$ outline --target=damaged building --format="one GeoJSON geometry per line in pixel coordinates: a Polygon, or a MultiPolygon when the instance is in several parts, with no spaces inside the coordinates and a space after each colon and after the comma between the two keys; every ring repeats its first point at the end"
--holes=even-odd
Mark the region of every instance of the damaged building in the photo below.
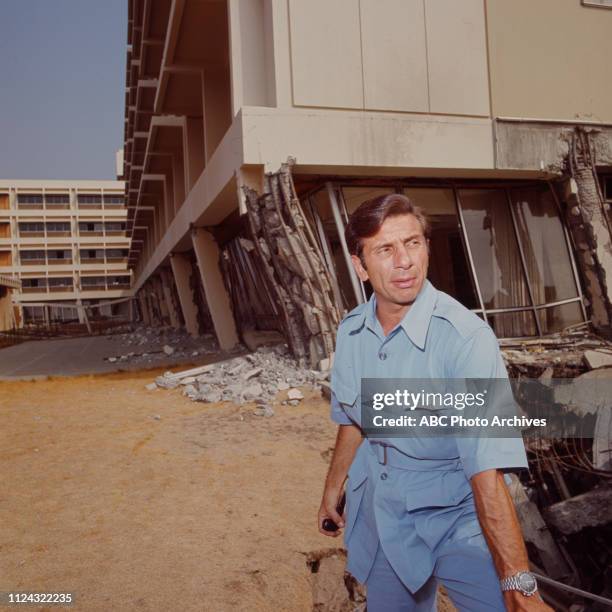
{"type": "MultiPolygon", "coordinates": [[[[607,341],[612,335],[612,104],[611,55],[612,3],[607,0],[308,0],[130,0],[125,102],[124,178],[126,182],[127,228],[131,241],[128,263],[133,272],[137,318],[151,325],[171,325],[197,335],[214,332],[221,349],[230,349],[254,331],[280,332],[299,363],[311,367],[333,354],[335,330],[344,313],[369,297],[371,289],[357,278],[351,266],[343,232],[349,215],[363,200],[389,192],[406,193],[429,214],[432,224],[430,277],[434,285],[456,298],[493,326],[514,375],[579,376],[589,369],[586,351],[601,365],[612,364],[607,341]]],[[[540,569],[553,579],[603,593],[610,579],[609,531],[596,531],[588,551],[575,538],[610,522],[605,512],[570,534],[545,509],[600,489],[610,476],[610,466],[584,460],[590,449],[552,458],[516,496],[524,495],[524,516],[541,517],[532,526],[531,552],[540,569]]],[[[561,610],[571,595],[552,589],[561,610]]]]}

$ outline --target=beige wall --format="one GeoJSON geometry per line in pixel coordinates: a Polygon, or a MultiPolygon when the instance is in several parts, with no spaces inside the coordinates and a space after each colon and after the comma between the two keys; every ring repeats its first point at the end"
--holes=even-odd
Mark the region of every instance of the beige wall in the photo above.
{"type": "Polygon", "coordinates": [[[612,122],[612,9],[583,7],[579,0],[486,0],[491,75],[492,107],[494,116],[573,120],[577,118],[602,122],[612,122]]]}
{"type": "Polygon", "coordinates": [[[0,331],[14,328],[13,311],[11,295],[11,290],[1,285],[0,286],[0,331]]]}
{"type": "Polygon", "coordinates": [[[289,0],[289,12],[293,97],[294,104],[301,106],[489,116],[489,106],[484,5],[482,0],[341,0],[289,0]]]}

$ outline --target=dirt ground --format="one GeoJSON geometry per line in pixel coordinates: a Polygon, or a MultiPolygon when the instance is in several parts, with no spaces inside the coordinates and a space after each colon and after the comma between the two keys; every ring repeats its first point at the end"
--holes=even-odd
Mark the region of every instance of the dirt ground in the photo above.
{"type": "Polygon", "coordinates": [[[336,429],[328,417],[328,403],[312,392],[299,407],[275,405],[275,416],[268,418],[253,415],[253,405],[206,404],[191,402],[176,391],[148,391],[144,388],[160,371],[35,381],[0,383],[0,449],[2,486],[0,490],[0,590],[71,591],[76,595],[73,610],[102,611],[116,610],[313,611],[313,575],[307,563],[311,553],[341,546],[341,541],[317,534],[316,513],[336,429]]]}

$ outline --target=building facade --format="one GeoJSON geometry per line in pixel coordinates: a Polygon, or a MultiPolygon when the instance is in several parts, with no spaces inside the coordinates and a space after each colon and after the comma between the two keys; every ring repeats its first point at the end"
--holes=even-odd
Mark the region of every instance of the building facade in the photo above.
{"type": "Polygon", "coordinates": [[[109,302],[130,296],[131,274],[127,267],[129,240],[126,234],[126,222],[127,212],[124,199],[124,183],[119,181],[78,181],[0,180],[0,275],[9,276],[17,280],[20,287],[13,291],[14,321],[17,326],[45,322],[83,320],[83,310],[74,306],[89,306],[90,317],[111,316],[128,305],[111,307],[109,302]]]}
{"type": "Polygon", "coordinates": [[[603,334],[612,331],[610,215],[608,199],[612,198],[612,64],[595,59],[612,56],[612,9],[607,3],[573,0],[319,0],[129,0],[124,165],[128,211],[129,259],[143,319],[185,326],[195,335],[212,326],[223,348],[232,346],[246,329],[308,327],[311,361],[329,350],[312,348],[312,340],[370,294],[351,269],[343,233],[349,213],[366,198],[395,190],[410,195],[433,219],[431,280],[488,321],[500,337],[539,336],[591,321],[603,334]],[[328,280],[316,289],[300,264],[300,253],[325,270],[328,280]],[[290,178],[277,184],[278,191],[290,180],[289,192],[273,197],[275,175],[290,157],[290,178]],[[284,238],[274,238],[266,208],[277,206],[284,238]],[[283,239],[293,255],[283,259],[283,239]],[[300,210],[289,219],[293,199],[300,210]],[[324,322],[320,313],[335,310],[324,322]]]}

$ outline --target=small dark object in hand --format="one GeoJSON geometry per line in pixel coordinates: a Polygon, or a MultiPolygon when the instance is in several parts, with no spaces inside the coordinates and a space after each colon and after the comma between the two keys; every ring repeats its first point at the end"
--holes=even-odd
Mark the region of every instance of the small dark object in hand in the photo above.
{"type": "MultiPolygon", "coordinates": [[[[339,529],[338,525],[331,519],[327,518],[322,521],[322,528],[326,531],[335,532],[339,529]]],[[[347,494],[343,493],[338,504],[336,508],[337,513],[341,516],[344,511],[345,504],[346,500],[346,495],[347,494]]]]}

